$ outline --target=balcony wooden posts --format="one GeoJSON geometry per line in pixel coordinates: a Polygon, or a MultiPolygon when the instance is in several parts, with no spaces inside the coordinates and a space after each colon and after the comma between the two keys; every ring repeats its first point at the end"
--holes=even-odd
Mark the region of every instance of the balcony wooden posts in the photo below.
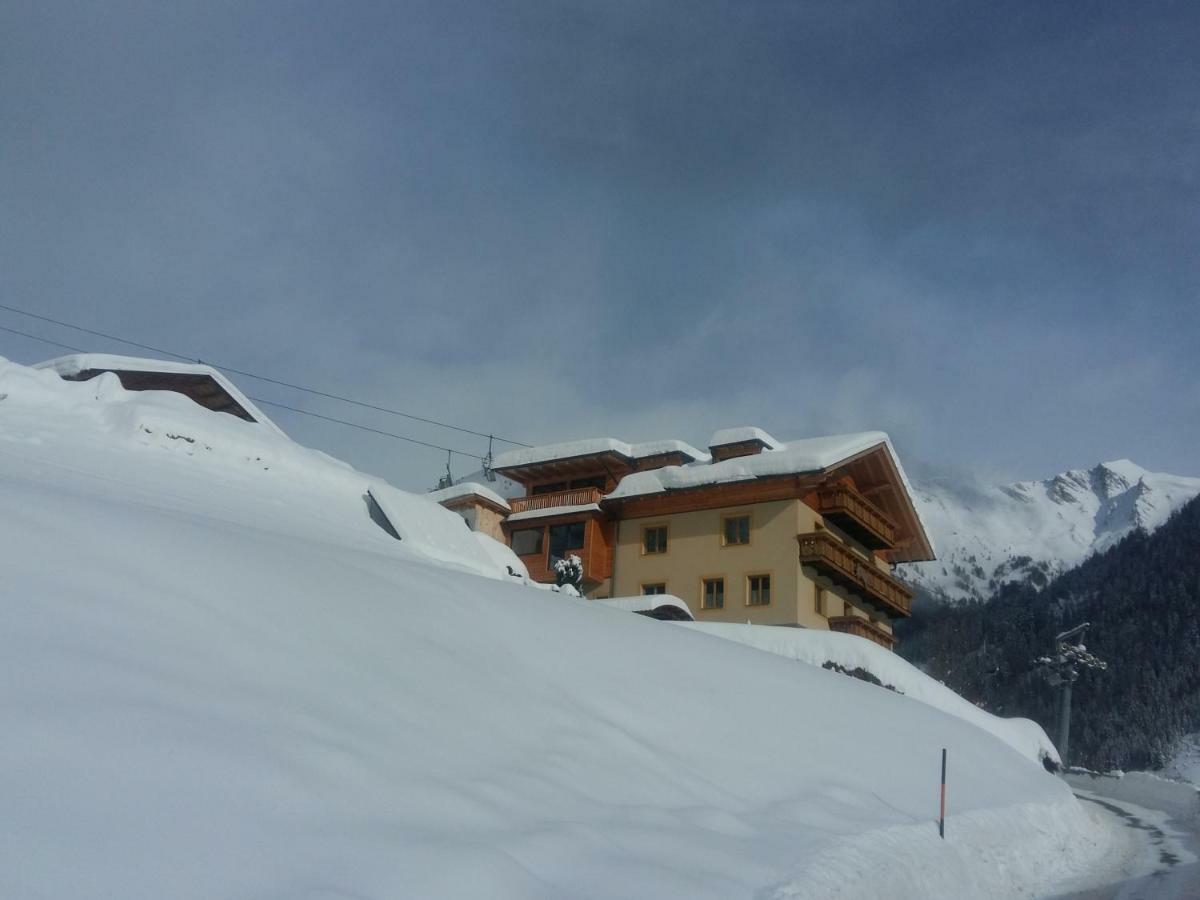
{"type": "Polygon", "coordinates": [[[815,569],[821,575],[828,578],[835,584],[859,596],[864,601],[891,617],[910,615],[913,592],[899,581],[877,568],[829,533],[816,532],[798,535],[800,563],[815,569]]]}
{"type": "Polygon", "coordinates": [[[895,544],[897,529],[894,523],[880,510],[857,491],[847,485],[837,484],[819,491],[817,497],[817,510],[825,518],[838,526],[870,549],[891,549],[895,544]]]}
{"type": "Polygon", "coordinates": [[[590,487],[540,494],[512,499],[508,501],[513,513],[517,513],[561,507],[583,506],[599,502],[603,496],[602,491],[594,487],[590,487]]]}
{"type": "Polygon", "coordinates": [[[868,620],[855,616],[841,616],[839,617],[831,617],[828,621],[830,630],[836,632],[850,634],[865,638],[889,650],[893,649],[895,640],[893,636],[868,620]]]}

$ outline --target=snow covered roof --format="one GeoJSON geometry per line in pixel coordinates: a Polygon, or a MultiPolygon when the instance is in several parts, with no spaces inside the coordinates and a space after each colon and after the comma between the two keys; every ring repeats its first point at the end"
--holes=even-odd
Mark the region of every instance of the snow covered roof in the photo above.
{"type": "Polygon", "coordinates": [[[708,461],[708,454],[680,440],[660,440],[631,444],[613,437],[600,437],[505,451],[495,458],[494,468],[498,470],[518,468],[549,462],[610,453],[631,460],[641,459],[667,453],[681,453],[692,460],[708,461]]]}
{"type": "Polygon", "coordinates": [[[744,426],[718,430],[712,434],[708,443],[710,450],[717,447],[754,441],[758,441],[770,449],[783,449],[785,445],[760,428],[753,426],[744,426]]]}
{"type": "Polygon", "coordinates": [[[778,449],[768,449],[757,455],[738,457],[717,462],[674,466],[627,475],[607,499],[617,499],[780,475],[818,472],[831,467],[857,454],[882,444],[886,446],[899,471],[899,463],[886,433],[874,431],[806,439],[785,443],[774,442],[778,449]]]}
{"type": "Polygon", "coordinates": [[[427,498],[442,504],[457,499],[472,497],[477,497],[487,501],[506,511],[510,509],[507,500],[491,489],[481,484],[474,482],[462,482],[442,489],[432,491],[426,494],[427,498]]]}
{"type": "Polygon", "coordinates": [[[62,378],[73,379],[82,373],[97,371],[160,373],[171,375],[194,375],[210,377],[239,406],[254,420],[279,434],[284,435],[283,431],[228,379],[214,367],[204,364],[105,354],[82,353],[60,357],[35,364],[30,368],[56,371],[62,378]]]}

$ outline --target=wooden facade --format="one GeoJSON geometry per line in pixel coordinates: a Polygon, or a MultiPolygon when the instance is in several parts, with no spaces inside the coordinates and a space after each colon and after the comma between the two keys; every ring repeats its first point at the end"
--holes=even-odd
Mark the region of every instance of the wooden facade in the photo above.
{"type": "Polygon", "coordinates": [[[819,576],[829,579],[832,583],[854,594],[881,613],[891,617],[911,615],[912,590],[880,569],[869,560],[860,556],[827,531],[798,535],[800,563],[814,569],[819,576]]]}
{"type": "Polygon", "coordinates": [[[856,616],[839,616],[829,618],[829,627],[831,631],[855,635],[871,641],[890,650],[894,649],[895,639],[893,635],[866,619],[856,616]]]}

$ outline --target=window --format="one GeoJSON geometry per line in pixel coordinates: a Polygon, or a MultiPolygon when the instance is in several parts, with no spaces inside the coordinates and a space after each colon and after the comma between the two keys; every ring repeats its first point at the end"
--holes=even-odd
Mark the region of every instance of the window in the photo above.
{"type": "Polygon", "coordinates": [[[723,518],[723,545],[744,545],[750,543],[750,515],[737,515],[723,518]]]}
{"type": "Polygon", "coordinates": [[[651,584],[642,584],[641,589],[642,595],[662,595],[666,593],[666,587],[665,583],[655,583],[651,584]]]}
{"type": "Polygon", "coordinates": [[[533,487],[531,491],[531,495],[539,495],[561,491],[567,489],[567,482],[560,482],[538,485],[533,487]]]}
{"type": "Polygon", "coordinates": [[[575,479],[569,483],[569,489],[579,489],[592,487],[597,488],[603,491],[607,485],[606,477],[602,475],[587,478],[575,479]]]}
{"type": "Polygon", "coordinates": [[[583,521],[549,526],[551,558],[564,558],[569,551],[582,549],[584,545],[585,526],[587,524],[583,521]]]}
{"type": "Polygon", "coordinates": [[[747,605],[756,606],[770,604],[771,595],[771,575],[763,574],[748,576],[748,582],[747,605]]]}
{"type": "Polygon", "coordinates": [[[511,545],[515,554],[522,556],[542,553],[544,529],[531,529],[513,530],[511,538],[511,545]]]}
{"type": "Polygon", "coordinates": [[[667,549],[668,537],[668,529],[666,525],[642,528],[643,554],[648,555],[665,553],[667,549]]]}
{"type": "Polygon", "coordinates": [[[704,578],[702,582],[702,588],[701,609],[722,609],[724,605],[724,578],[704,578]]]}

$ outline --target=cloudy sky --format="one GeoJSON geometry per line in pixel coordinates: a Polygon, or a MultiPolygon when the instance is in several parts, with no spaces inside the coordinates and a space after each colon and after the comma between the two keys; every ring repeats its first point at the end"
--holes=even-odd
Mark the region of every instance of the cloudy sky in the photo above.
{"type": "MultiPolygon", "coordinates": [[[[877,427],[889,431],[914,470],[957,468],[1027,478],[1125,455],[1153,469],[1200,475],[1200,7],[1193,3],[594,2],[590,3],[65,3],[0,1],[0,303],[219,363],[531,443],[611,433],[632,440],[675,435],[702,444],[714,428],[755,422],[782,438],[877,427]]],[[[411,488],[433,483],[446,454],[280,411],[276,420],[294,436],[411,488]]],[[[487,448],[481,439],[239,378],[247,393],[478,454],[487,448]]],[[[0,309],[0,325],[107,353],[130,349],[0,309]]],[[[0,355],[28,363],[63,351],[0,330],[0,355]]],[[[456,457],[456,475],[478,466],[456,457]]]]}

